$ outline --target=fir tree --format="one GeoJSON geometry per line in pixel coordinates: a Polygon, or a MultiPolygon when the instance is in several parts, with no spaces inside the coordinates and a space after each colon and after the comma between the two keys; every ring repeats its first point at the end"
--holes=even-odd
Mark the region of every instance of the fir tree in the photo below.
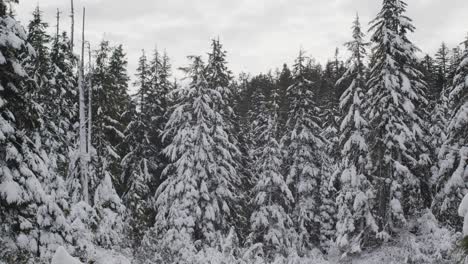
{"type": "Polygon", "coordinates": [[[161,182],[160,172],[162,167],[161,160],[162,130],[165,124],[165,117],[167,109],[166,99],[168,91],[161,89],[168,89],[167,86],[162,87],[162,85],[168,85],[167,78],[168,68],[161,70],[167,62],[161,62],[158,51],[155,55],[151,68],[148,64],[146,56],[144,52],[140,58],[136,76],[137,78],[135,84],[138,88],[135,103],[130,112],[132,121],[129,124],[125,132],[125,144],[129,150],[122,161],[123,175],[126,186],[129,186],[125,193],[124,198],[130,213],[130,225],[132,228],[132,236],[135,250],[140,245],[143,235],[151,226],[154,216],[151,197],[154,192],[153,187],[161,182]]]}
{"type": "MultiPolygon", "coordinates": [[[[286,64],[284,64],[277,81],[277,85],[279,89],[278,93],[279,95],[278,101],[279,107],[278,131],[279,134],[286,130],[286,125],[288,117],[289,102],[288,93],[288,89],[293,83],[293,77],[291,71],[286,64]]],[[[280,135],[280,137],[282,136],[284,135],[280,135]]]]}
{"type": "Polygon", "coordinates": [[[150,170],[154,176],[151,181],[151,192],[154,193],[164,179],[163,180],[162,172],[169,163],[169,161],[165,155],[161,151],[167,146],[170,136],[163,137],[164,130],[170,114],[170,108],[172,105],[170,94],[173,89],[171,82],[170,84],[171,68],[169,58],[166,53],[161,54],[156,48],[149,66],[149,83],[150,87],[142,108],[142,112],[146,121],[150,124],[148,132],[148,137],[155,150],[155,154],[147,156],[150,158],[153,165],[150,170]]]}
{"type": "MultiPolygon", "coordinates": [[[[281,173],[282,159],[280,146],[276,139],[278,112],[279,107],[277,103],[278,95],[274,90],[269,108],[269,112],[265,113],[267,122],[256,128],[258,137],[257,142],[261,144],[260,148],[256,149],[254,155],[258,156],[254,165],[254,174],[256,174],[256,182],[253,189],[253,199],[252,203],[253,211],[252,215],[250,219],[251,225],[251,232],[250,237],[255,248],[258,242],[261,247],[265,261],[272,261],[280,257],[287,257],[290,253],[295,237],[293,223],[288,213],[288,208],[294,201],[293,196],[286,183],[285,177],[281,173]]],[[[261,101],[257,103],[264,104],[268,102],[261,101]]]]}
{"type": "Polygon", "coordinates": [[[0,37],[5,40],[0,45],[0,52],[2,56],[2,62],[0,66],[0,145],[4,146],[0,150],[0,260],[10,263],[22,263],[32,259],[34,257],[43,258],[51,243],[57,242],[40,235],[49,235],[45,221],[52,223],[57,229],[61,227],[56,221],[60,215],[49,214],[56,209],[56,203],[46,193],[39,179],[46,179],[48,172],[43,153],[28,135],[35,131],[40,125],[39,119],[40,109],[31,96],[37,92],[38,87],[33,79],[27,75],[26,71],[21,65],[26,61],[34,60],[34,49],[27,41],[26,32],[16,20],[7,14],[8,9],[4,1],[0,1],[0,37]],[[49,206],[50,211],[45,212],[43,206],[49,206]]]}
{"type": "Polygon", "coordinates": [[[466,81],[468,77],[468,44],[464,51],[454,76],[450,94],[450,105],[453,110],[448,125],[447,141],[442,145],[439,154],[439,163],[437,177],[437,188],[438,192],[435,198],[433,207],[436,214],[440,220],[455,228],[460,228],[462,220],[458,217],[457,208],[468,188],[466,181],[466,177],[468,169],[468,151],[467,142],[468,134],[466,128],[468,124],[468,84],[466,81]]]}
{"type": "Polygon", "coordinates": [[[360,252],[362,245],[369,241],[370,235],[377,232],[377,227],[373,216],[371,200],[374,195],[373,187],[366,168],[368,148],[366,136],[369,128],[365,115],[366,74],[364,61],[366,57],[366,48],[369,44],[365,42],[358,16],[352,26],[353,34],[353,40],[346,43],[351,55],[348,69],[339,81],[351,80],[351,84],[343,94],[340,100],[340,108],[342,115],[340,129],[341,162],[340,189],[336,201],[338,208],[336,231],[336,242],[342,251],[352,253],[360,252]]]}
{"type": "Polygon", "coordinates": [[[299,237],[298,246],[298,250],[302,252],[313,247],[318,245],[320,235],[319,224],[320,220],[319,213],[320,199],[319,195],[322,176],[321,166],[324,148],[324,140],[320,134],[321,130],[320,123],[319,114],[321,110],[317,104],[317,93],[316,86],[309,80],[305,77],[306,71],[306,58],[301,50],[293,69],[293,83],[288,89],[288,96],[291,100],[287,125],[287,133],[282,140],[282,144],[284,148],[286,157],[287,182],[290,186],[294,196],[295,203],[293,212],[293,216],[299,237]]]}
{"type": "Polygon", "coordinates": [[[178,102],[169,120],[165,134],[173,135],[171,142],[164,152],[172,162],[165,170],[168,179],[159,187],[156,195],[157,199],[156,204],[157,214],[154,229],[160,254],[165,262],[177,262],[184,250],[191,250],[192,245],[198,245],[202,247],[206,245],[215,246],[219,241],[219,236],[227,234],[233,218],[233,207],[238,198],[235,187],[240,184],[232,156],[237,150],[226,133],[227,126],[221,114],[215,107],[217,91],[209,87],[205,74],[205,67],[199,57],[194,57],[192,65],[185,69],[191,82],[188,87],[178,88],[178,102]]]}
{"type": "Polygon", "coordinates": [[[120,162],[122,155],[122,151],[119,145],[125,136],[123,132],[126,126],[123,116],[129,103],[129,97],[126,91],[129,79],[126,72],[126,68],[127,62],[121,45],[112,50],[107,41],[102,41],[96,55],[96,60],[94,70],[92,75],[93,91],[93,100],[92,104],[93,116],[93,145],[96,150],[95,164],[96,170],[95,177],[91,182],[92,189],[96,188],[100,180],[104,179],[105,175],[109,174],[118,191],[122,192],[123,187],[120,183],[120,174],[121,176],[120,162]]]}
{"type": "Polygon", "coordinates": [[[449,75],[450,64],[449,57],[449,49],[445,43],[442,43],[440,47],[435,55],[435,61],[437,81],[435,89],[433,92],[436,96],[440,94],[443,90],[445,88],[449,85],[449,79],[448,81],[449,75]]]}
{"type": "Polygon", "coordinates": [[[373,52],[375,62],[370,73],[370,78],[367,84],[369,88],[368,96],[370,106],[368,110],[370,130],[369,138],[371,171],[377,195],[376,200],[376,218],[379,229],[378,238],[386,239],[399,227],[406,223],[407,217],[413,214],[415,210],[424,206],[421,200],[421,187],[423,183],[428,181],[423,173],[418,170],[418,166],[425,166],[427,158],[420,149],[424,142],[423,122],[421,118],[420,110],[427,102],[425,98],[424,91],[426,85],[422,80],[422,74],[414,67],[417,60],[415,54],[418,50],[406,36],[408,32],[412,32],[414,28],[409,18],[404,15],[406,8],[406,2],[399,0],[384,0],[382,9],[372,23],[371,29],[373,32],[372,39],[374,43],[373,52]]]}

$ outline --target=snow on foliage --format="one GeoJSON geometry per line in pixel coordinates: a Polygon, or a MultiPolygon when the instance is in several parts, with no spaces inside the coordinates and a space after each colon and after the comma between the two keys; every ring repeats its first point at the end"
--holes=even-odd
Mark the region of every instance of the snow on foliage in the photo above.
{"type": "Polygon", "coordinates": [[[294,198],[292,217],[298,233],[297,249],[299,252],[306,251],[314,247],[313,242],[320,236],[319,231],[319,209],[320,183],[323,176],[322,166],[324,153],[324,140],[320,134],[321,130],[320,126],[321,120],[317,117],[320,115],[318,106],[315,100],[317,94],[313,83],[306,78],[308,59],[302,50],[301,50],[294,66],[293,73],[293,79],[294,83],[289,87],[287,92],[291,101],[286,133],[281,142],[285,153],[286,179],[294,198]]]}
{"type": "Polygon", "coordinates": [[[353,41],[346,43],[352,55],[349,60],[350,67],[337,83],[351,80],[351,84],[340,98],[340,108],[343,114],[340,130],[340,141],[342,158],[340,183],[341,181],[341,188],[336,199],[338,210],[336,230],[336,244],[345,253],[355,253],[360,252],[370,234],[378,232],[372,209],[371,200],[375,196],[373,187],[370,181],[370,176],[366,168],[368,149],[366,137],[369,129],[365,114],[364,106],[366,89],[364,59],[366,55],[366,48],[368,44],[364,42],[364,38],[358,16],[353,24],[353,41]]]}
{"type": "Polygon", "coordinates": [[[407,3],[400,0],[384,0],[382,9],[377,16],[371,23],[372,39],[374,44],[372,49],[374,64],[370,71],[370,75],[366,85],[370,88],[367,94],[369,106],[367,112],[369,120],[369,144],[370,162],[372,166],[370,173],[373,178],[376,189],[376,209],[380,216],[376,220],[379,230],[379,237],[386,238],[393,232],[406,223],[406,218],[414,213],[422,203],[421,198],[423,183],[427,181],[429,165],[419,161],[420,155],[426,152],[425,137],[420,132],[420,128],[424,127],[422,118],[424,113],[423,107],[427,102],[425,95],[426,84],[421,73],[416,66],[417,60],[416,53],[419,49],[407,38],[407,33],[414,30],[411,20],[405,16],[407,3]]]}
{"type": "Polygon", "coordinates": [[[434,211],[438,218],[445,221],[453,227],[458,228],[461,224],[461,220],[456,212],[463,197],[468,191],[467,181],[468,177],[468,128],[468,89],[468,83],[465,82],[468,77],[468,66],[462,62],[468,58],[468,49],[463,52],[463,60],[457,68],[453,82],[450,95],[450,105],[454,108],[447,130],[447,139],[440,149],[438,156],[439,157],[438,170],[436,174],[437,183],[439,192],[436,195],[433,203],[434,211]]]}

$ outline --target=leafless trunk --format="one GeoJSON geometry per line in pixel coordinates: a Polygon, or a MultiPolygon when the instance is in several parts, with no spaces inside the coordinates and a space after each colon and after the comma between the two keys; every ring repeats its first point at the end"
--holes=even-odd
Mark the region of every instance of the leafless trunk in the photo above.
{"type": "Polygon", "coordinates": [[[57,43],[59,39],[60,23],[60,15],[61,11],[60,13],[59,9],[57,9],[56,20],[56,39],[57,43]]]}
{"type": "MultiPolygon", "coordinates": [[[[88,86],[89,84],[88,93],[88,140],[87,144],[88,154],[89,156],[90,154],[92,139],[92,75],[89,77],[89,81],[88,86]]],[[[92,74],[93,70],[92,65],[91,46],[89,42],[88,41],[89,47],[89,69],[91,73],[92,74]]]]}
{"type": "Polygon", "coordinates": [[[85,8],[83,8],[83,18],[82,41],[81,60],[80,64],[79,75],[79,121],[80,125],[79,134],[80,143],[79,147],[80,155],[80,171],[82,190],[82,200],[89,204],[88,184],[87,165],[88,157],[86,149],[86,137],[87,139],[86,130],[86,121],[85,106],[84,81],[84,46],[85,14],[85,8]]]}
{"type": "Polygon", "coordinates": [[[71,0],[71,28],[70,45],[72,51],[74,47],[74,0],[71,0]]]}

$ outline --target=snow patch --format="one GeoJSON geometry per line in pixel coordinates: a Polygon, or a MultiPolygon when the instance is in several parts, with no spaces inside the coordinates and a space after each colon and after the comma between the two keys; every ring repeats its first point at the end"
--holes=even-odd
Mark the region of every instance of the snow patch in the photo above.
{"type": "Polygon", "coordinates": [[[77,260],[77,259],[73,257],[66,251],[64,247],[60,246],[61,247],[58,247],[56,252],[52,259],[52,260],[51,264],[81,264],[81,262],[77,260]]]}

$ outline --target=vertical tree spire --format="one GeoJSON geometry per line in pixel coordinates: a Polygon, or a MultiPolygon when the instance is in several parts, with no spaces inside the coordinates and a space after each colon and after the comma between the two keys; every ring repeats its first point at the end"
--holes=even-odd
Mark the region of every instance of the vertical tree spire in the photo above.
{"type": "Polygon", "coordinates": [[[340,109],[342,115],[340,129],[341,164],[340,187],[336,201],[338,208],[336,231],[336,241],[341,250],[347,253],[355,253],[360,251],[362,244],[366,242],[372,232],[378,232],[373,215],[371,200],[374,194],[373,187],[366,169],[368,149],[366,136],[369,128],[365,115],[365,93],[367,92],[364,60],[368,43],[365,42],[358,15],[352,25],[352,34],[353,40],[345,44],[351,53],[348,63],[348,69],[337,83],[347,81],[351,83],[340,98],[340,109]]]}

